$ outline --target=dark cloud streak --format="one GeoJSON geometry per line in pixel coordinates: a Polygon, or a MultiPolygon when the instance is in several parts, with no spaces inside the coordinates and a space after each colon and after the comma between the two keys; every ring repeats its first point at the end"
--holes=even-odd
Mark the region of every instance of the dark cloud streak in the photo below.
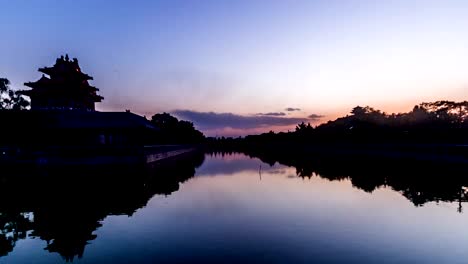
{"type": "Polygon", "coordinates": [[[319,119],[325,117],[323,115],[313,114],[312,114],[307,117],[310,119],[319,119]]]}
{"type": "Polygon", "coordinates": [[[268,113],[258,113],[255,115],[262,116],[285,116],[287,115],[283,112],[270,112],[268,113]]]}
{"type": "Polygon", "coordinates": [[[316,120],[316,118],[300,117],[288,117],[272,115],[241,115],[229,113],[202,112],[187,110],[177,110],[172,112],[176,116],[182,119],[191,121],[200,129],[215,129],[224,128],[245,129],[258,128],[272,126],[285,126],[298,124],[302,122],[308,122],[316,120]]]}
{"type": "Polygon", "coordinates": [[[284,110],[290,112],[297,111],[301,111],[301,109],[299,108],[295,108],[289,107],[284,110]]]}

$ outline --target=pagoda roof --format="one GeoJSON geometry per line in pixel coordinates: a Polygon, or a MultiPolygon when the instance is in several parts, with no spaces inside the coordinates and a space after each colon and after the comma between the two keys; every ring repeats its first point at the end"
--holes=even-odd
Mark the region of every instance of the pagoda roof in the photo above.
{"type": "Polygon", "coordinates": [[[79,68],[75,68],[71,67],[68,69],[64,68],[66,69],[57,68],[57,66],[52,66],[54,67],[42,67],[37,70],[52,77],[53,76],[58,76],[66,74],[68,75],[72,75],[79,79],[86,80],[93,80],[93,77],[89,76],[89,75],[82,72],[79,68]]]}
{"type": "MultiPolygon", "coordinates": [[[[51,92],[49,90],[41,89],[33,89],[31,90],[19,90],[18,93],[23,95],[30,96],[39,95],[43,95],[48,96],[46,95],[51,93],[51,92]]],[[[86,98],[92,99],[92,101],[96,102],[100,102],[105,98],[95,93],[81,93],[81,95],[76,93],[74,93],[73,97],[86,98]]],[[[59,90],[54,90],[52,93],[54,93],[53,97],[60,97],[58,98],[65,97],[70,97],[70,96],[67,91],[59,90]]]]}
{"type": "Polygon", "coordinates": [[[34,89],[59,89],[63,88],[64,89],[77,88],[82,89],[86,91],[95,92],[99,91],[99,89],[95,87],[90,85],[87,81],[77,82],[71,82],[63,79],[59,80],[55,79],[51,79],[43,75],[40,79],[35,82],[27,82],[23,84],[34,89]]]}
{"type": "Polygon", "coordinates": [[[71,99],[82,100],[86,102],[101,102],[104,98],[96,93],[100,90],[99,89],[90,85],[88,81],[93,79],[92,77],[82,72],[77,59],[75,58],[70,60],[67,55],[59,57],[52,67],[45,67],[39,68],[40,72],[44,73],[40,79],[34,82],[27,82],[23,84],[26,86],[32,88],[32,90],[21,90],[19,93],[27,96],[47,98],[48,97],[58,99],[71,99]]]}
{"type": "Polygon", "coordinates": [[[39,87],[45,85],[47,86],[52,84],[51,79],[48,78],[44,75],[42,75],[42,76],[38,81],[34,82],[28,82],[24,83],[24,85],[29,87],[34,88],[39,87]]]}

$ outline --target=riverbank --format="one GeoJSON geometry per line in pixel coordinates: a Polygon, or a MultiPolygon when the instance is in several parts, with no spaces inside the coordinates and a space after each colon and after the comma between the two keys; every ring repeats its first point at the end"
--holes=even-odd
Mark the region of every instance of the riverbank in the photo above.
{"type": "Polygon", "coordinates": [[[146,146],[59,146],[50,146],[39,148],[24,148],[10,147],[0,149],[0,164],[6,164],[13,165],[17,164],[36,165],[100,165],[123,164],[147,164],[167,159],[193,151],[197,149],[197,145],[148,145],[146,146]]]}
{"type": "Polygon", "coordinates": [[[316,143],[312,144],[284,143],[253,143],[231,144],[212,144],[207,146],[207,151],[236,151],[251,154],[255,156],[292,156],[301,155],[318,156],[359,159],[373,158],[425,162],[430,162],[452,164],[468,164],[468,145],[460,144],[406,144],[384,143],[364,143],[360,144],[352,143],[326,143],[320,144],[316,143]]]}

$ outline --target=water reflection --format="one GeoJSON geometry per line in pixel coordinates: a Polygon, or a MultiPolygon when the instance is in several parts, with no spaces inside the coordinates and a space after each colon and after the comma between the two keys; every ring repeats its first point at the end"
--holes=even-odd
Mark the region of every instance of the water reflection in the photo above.
{"type": "Polygon", "coordinates": [[[169,195],[179,189],[179,184],[194,176],[196,168],[203,164],[204,154],[199,152],[195,152],[175,159],[149,167],[137,166],[88,167],[44,168],[31,167],[15,168],[5,168],[0,178],[0,256],[4,256],[13,250],[17,241],[27,237],[38,238],[47,242],[45,250],[58,253],[67,261],[72,261],[76,257],[81,258],[88,243],[96,238],[94,231],[101,226],[101,220],[110,215],[126,215],[131,216],[138,209],[144,207],[150,198],[157,194],[169,195]]]}
{"type": "Polygon", "coordinates": [[[373,263],[382,261],[390,263],[405,263],[425,262],[430,263],[453,262],[467,256],[461,248],[467,243],[466,214],[458,214],[453,206],[445,210],[433,209],[434,202],[446,205],[456,201],[460,213],[467,196],[464,186],[468,186],[466,167],[442,166],[387,160],[355,160],[332,157],[300,157],[292,155],[269,155],[254,153],[249,154],[212,152],[191,154],[170,162],[164,162],[152,168],[123,166],[83,168],[8,168],[0,175],[0,256],[0,263],[21,263],[39,254],[19,244],[36,239],[44,243],[46,255],[39,255],[36,262],[53,263],[51,255],[60,256],[61,260],[86,263],[153,263],[159,261],[165,263],[309,263],[315,261],[321,263],[373,263]],[[441,245],[454,251],[443,250],[435,251],[441,245]]]}
{"type": "MultiPolygon", "coordinates": [[[[421,206],[429,202],[455,202],[459,204],[458,211],[463,212],[462,202],[468,202],[468,169],[466,164],[442,164],[392,159],[371,158],[363,159],[355,159],[349,156],[342,157],[338,156],[306,156],[283,153],[250,152],[252,153],[244,153],[252,158],[258,158],[263,162],[272,166],[277,163],[296,168],[296,176],[304,178],[319,177],[333,181],[340,181],[349,179],[354,187],[370,193],[379,188],[388,187],[400,193],[416,206],[421,206]]],[[[212,156],[234,155],[234,152],[208,152],[212,156]]],[[[240,161],[244,164],[238,164],[238,169],[242,169],[246,161],[240,161]]]]}

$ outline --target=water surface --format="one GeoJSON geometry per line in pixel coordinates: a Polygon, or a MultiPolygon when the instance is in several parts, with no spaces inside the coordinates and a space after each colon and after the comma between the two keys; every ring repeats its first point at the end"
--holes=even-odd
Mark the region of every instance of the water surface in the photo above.
{"type": "Polygon", "coordinates": [[[468,256],[468,216],[463,212],[464,200],[464,186],[457,184],[437,187],[385,177],[380,181],[378,176],[367,180],[354,170],[340,177],[319,175],[316,170],[305,174],[303,168],[290,167],[276,163],[272,166],[242,154],[206,155],[175,162],[153,172],[128,170],[125,177],[114,180],[107,175],[103,181],[93,178],[69,183],[64,174],[60,183],[51,188],[45,186],[50,173],[32,186],[7,179],[3,183],[1,226],[4,225],[0,245],[0,263],[62,263],[70,260],[76,263],[339,263],[466,263],[468,256]]]}

